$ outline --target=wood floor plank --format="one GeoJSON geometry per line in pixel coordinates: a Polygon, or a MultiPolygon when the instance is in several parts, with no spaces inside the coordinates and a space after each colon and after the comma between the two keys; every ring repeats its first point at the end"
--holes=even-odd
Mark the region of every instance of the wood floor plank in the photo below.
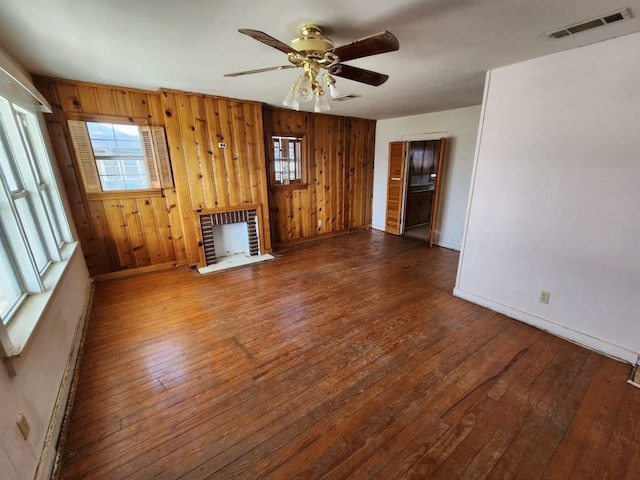
{"type": "MultiPolygon", "coordinates": [[[[261,424],[252,423],[251,428],[239,433],[245,437],[239,444],[230,438],[229,449],[221,452],[189,474],[187,478],[204,478],[213,473],[228,477],[265,475],[296,454],[295,445],[290,442],[297,435],[297,442],[304,444],[319,437],[327,424],[327,419],[349,414],[353,405],[346,402],[366,401],[400,381],[401,377],[390,375],[402,365],[406,365],[408,374],[414,371],[409,367],[424,364],[424,359],[418,356],[441,351],[463,338],[460,331],[443,338],[415,337],[411,339],[413,349],[402,348],[391,351],[391,355],[381,355],[374,359],[356,357],[351,350],[344,350],[340,356],[333,355],[333,360],[342,358],[344,363],[331,368],[331,379],[324,379],[314,389],[292,399],[269,414],[278,412],[287,423],[271,422],[261,429],[257,429],[261,424]],[[336,379],[346,378],[342,390],[336,392],[334,386],[336,379]],[[304,408],[298,413],[290,413],[291,406],[304,408]],[[357,370],[351,373],[350,368],[356,366],[357,370]],[[232,465],[229,459],[235,459],[232,465]],[[420,339],[424,344],[417,343],[420,339]]],[[[203,450],[197,447],[188,449],[190,456],[203,450]]],[[[183,459],[185,455],[180,451],[175,451],[176,456],[183,459]]],[[[436,368],[427,362],[426,368],[436,368]]]]}
{"type": "MultiPolygon", "coordinates": [[[[617,403],[619,399],[614,396],[609,397],[607,390],[609,383],[614,376],[616,370],[620,371],[620,365],[615,362],[604,360],[592,377],[591,382],[580,403],[575,413],[575,417],[566,431],[562,431],[560,437],[554,446],[553,451],[549,452],[552,456],[544,472],[544,477],[552,479],[569,478],[574,470],[586,439],[597,440],[597,436],[591,432],[591,427],[601,408],[609,408],[612,402],[617,403]]],[[[629,385],[623,385],[626,389],[629,385]]],[[[542,445],[546,447],[547,443],[542,445]]]]}
{"type": "MultiPolygon", "coordinates": [[[[149,438],[156,442],[163,440],[155,435],[145,435],[145,438],[140,437],[135,440],[138,442],[145,442],[145,448],[152,449],[155,443],[148,443],[149,438]]],[[[126,460],[126,456],[121,455],[116,462],[109,462],[112,467],[117,463],[126,460]]],[[[352,356],[348,355],[350,356],[345,357],[344,362],[348,362],[352,366],[356,364],[352,360],[352,356]]],[[[183,435],[183,441],[190,435],[202,433],[198,431],[190,432],[189,431],[189,435],[183,435]]],[[[285,391],[283,389],[283,396],[285,393],[290,396],[294,394],[295,392],[291,390],[285,391]]],[[[203,406],[206,405],[206,401],[199,397],[199,405],[203,406]]],[[[237,402],[238,397],[229,397],[229,401],[237,402]]],[[[259,400],[259,397],[252,395],[252,400],[255,401],[259,400]]],[[[297,388],[304,386],[303,384],[298,381],[296,387],[297,388]]],[[[166,448],[171,448],[172,444],[167,442],[166,448]]],[[[346,372],[343,367],[339,369],[342,373],[346,372]]],[[[216,407],[220,411],[221,405],[216,407]]],[[[363,361],[363,365],[368,362],[363,361]]],[[[220,398],[219,391],[217,397],[220,398]]],[[[130,464],[128,468],[133,468],[130,464]]],[[[255,427],[255,423],[251,425],[255,427]]],[[[164,457],[165,461],[168,457],[164,457]]],[[[172,463],[172,467],[176,466],[172,463]]],[[[349,353],[347,349],[345,352],[349,353]]],[[[206,409],[204,412],[206,413],[206,409]]]]}
{"type": "Polygon", "coordinates": [[[610,442],[603,456],[607,464],[603,469],[602,478],[609,480],[620,479],[624,478],[634,445],[634,433],[632,428],[628,428],[634,424],[640,425],[635,412],[640,411],[640,395],[637,389],[626,388],[622,402],[621,407],[616,415],[614,431],[610,442]]]}
{"type": "Polygon", "coordinates": [[[368,230],[293,246],[277,253],[277,260],[204,276],[183,268],[97,283],[76,396],[60,474],[61,479],[184,479],[268,478],[273,479],[468,478],[637,478],[640,467],[640,390],[625,384],[627,366],[452,296],[459,253],[441,248],[428,249],[423,242],[368,230]]]}

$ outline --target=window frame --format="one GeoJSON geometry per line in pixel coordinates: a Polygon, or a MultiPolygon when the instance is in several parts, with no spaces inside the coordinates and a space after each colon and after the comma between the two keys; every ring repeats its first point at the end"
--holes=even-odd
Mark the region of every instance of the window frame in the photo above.
{"type": "MultiPolygon", "coordinates": [[[[85,121],[88,131],[98,175],[103,192],[114,192],[138,190],[149,190],[153,189],[151,183],[152,173],[144,153],[144,147],[141,126],[110,122],[95,122],[85,121]],[[113,131],[115,125],[125,125],[137,128],[138,137],[138,145],[140,148],[140,156],[124,155],[104,155],[98,151],[93,143],[96,139],[92,137],[92,132],[88,124],[109,125],[113,131]],[[138,171],[137,175],[145,175],[146,186],[142,188],[127,188],[127,175],[125,162],[131,160],[142,163],[142,174],[138,171]],[[126,188],[105,188],[106,180],[108,176],[114,176],[121,180],[126,188]],[[108,162],[116,162],[118,171],[118,175],[108,175],[101,172],[101,162],[105,162],[104,170],[111,168],[105,164],[108,162]]],[[[113,139],[119,147],[118,140],[114,135],[113,139]]]]}
{"type": "Polygon", "coordinates": [[[61,192],[61,183],[54,169],[52,148],[43,134],[46,128],[42,114],[24,107],[5,97],[0,97],[0,146],[2,158],[0,166],[0,251],[2,263],[10,268],[6,276],[14,279],[9,282],[19,289],[20,294],[7,311],[0,312],[0,339],[5,355],[19,354],[26,343],[63,271],[67,261],[75,251],[75,244],[61,192]],[[46,263],[42,269],[35,260],[34,248],[40,248],[46,255],[46,263]],[[20,212],[18,202],[26,202],[28,219],[23,208],[20,212]]]}
{"type": "Polygon", "coordinates": [[[269,161],[268,168],[270,188],[274,190],[285,190],[304,189],[308,188],[308,176],[309,152],[308,148],[307,135],[304,133],[286,132],[274,131],[267,133],[268,149],[268,153],[267,157],[269,161]],[[295,138],[300,140],[301,147],[300,149],[301,157],[300,161],[301,167],[301,175],[300,182],[286,184],[276,183],[276,178],[275,164],[276,158],[274,140],[275,137],[284,138],[295,138]]]}
{"type": "Polygon", "coordinates": [[[164,127],[153,126],[147,118],[127,116],[129,117],[97,114],[89,114],[70,112],[66,116],[70,142],[69,146],[77,169],[79,173],[80,182],[88,199],[100,199],[121,198],[145,196],[163,196],[163,190],[167,188],[174,188],[173,172],[164,127]],[[83,162],[74,142],[71,126],[73,122],[83,122],[88,135],[87,122],[91,122],[138,126],[141,130],[141,141],[144,153],[146,169],[149,179],[150,188],[144,189],[103,190],[98,170],[95,153],[91,145],[91,150],[93,167],[97,176],[99,191],[94,186],[90,185],[83,170],[83,162]],[[142,139],[142,131],[145,127],[150,133],[152,146],[146,145],[142,139]],[[149,163],[154,164],[154,171],[150,172],[149,163]],[[164,144],[161,149],[157,146],[160,141],[164,144]],[[159,134],[158,129],[162,130],[162,135],[159,134]],[[146,158],[151,155],[151,159],[146,158]]]}

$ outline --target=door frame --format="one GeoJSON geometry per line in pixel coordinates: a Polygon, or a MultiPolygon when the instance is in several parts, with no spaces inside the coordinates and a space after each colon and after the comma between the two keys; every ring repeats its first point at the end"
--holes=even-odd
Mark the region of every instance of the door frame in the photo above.
{"type": "MultiPolygon", "coordinates": [[[[446,149],[448,141],[448,132],[429,132],[431,133],[417,134],[403,135],[401,141],[405,143],[405,161],[403,177],[404,179],[403,194],[401,212],[399,223],[399,235],[403,235],[405,232],[405,211],[409,190],[408,185],[410,181],[408,177],[409,167],[408,157],[409,153],[409,144],[412,142],[440,140],[444,138],[445,144],[445,150],[444,155],[446,155],[446,149]]],[[[434,191],[434,203],[437,209],[436,195],[434,191]]],[[[430,235],[430,246],[433,244],[432,235],[430,235]]],[[[431,218],[435,212],[434,210],[431,218]]],[[[440,173],[437,175],[440,177],[440,173]]]]}

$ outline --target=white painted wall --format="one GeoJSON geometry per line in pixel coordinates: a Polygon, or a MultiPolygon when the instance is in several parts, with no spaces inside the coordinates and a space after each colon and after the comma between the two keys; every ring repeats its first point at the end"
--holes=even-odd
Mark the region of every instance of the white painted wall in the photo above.
{"type": "MultiPolygon", "coordinates": [[[[66,391],[69,385],[62,385],[63,374],[70,355],[75,355],[74,334],[85,307],[85,293],[89,284],[89,278],[82,252],[78,249],[72,258],[53,298],[32,339],[20,357],[12,361],[18,375],[10,378],[4,368],[0,365],[0,476],[3,480],[33,479],[38,465],[58,394],[61,387],[66,391]],[[28,439],[24,440],[16,424],[18,413],[24,413],[31,427],[28,439]]],[[[53,458],[53,451],[49,451],[45,454],[50,462],[53,458]]],[[[53,420],[59,429],[61,416],[53,420]]]]}
{"type": "Polygon", "coordinates": [[[459,250],[461,246],[477,133],[481,107],[474,106],[435,113],[377,121],[376,136],[372,227],[381,230],[385,229],[385,219],[388,167],[388,143],[395,141],[436,139],[446,135],[449,143],[444,172],[444,186],[440,200],[435,240],[438,245],[459,250]]]}
{"type": "MultiPolygon", "coordinates": [[[[10,360],[18,374],[11,378],[0,362],[0,479],[5,480],[17,480],[34,479],[40,459],[43,467],[38,472],[38,479],[50,478],[46,469],[51,467],[55,452],[53,448],[43,451],[48,430],[52,425],[52,442],[46,444],[54,448],[65,408],[55,410],[56,401],[60,392],[64,402],[69,389],[69,378],[63,378],[67,363],[76,357],[78,342],[74,342],[74,336],[86,306],[86,293],[89,286],[89,276],[80,246],[68,262],[67,267],[33,336],[20,357],[10,360]],[[23,413],[29,422],[31,429],[28,439],[24,440],[16,424],[18,413],[23,413]]],[[[3,63],[10,57],[0,48],[0,59],[3,63]]],[[[48,144],[47,133],[43,128],[43,136],[48,144]]],[[[63,198],[67,212],[69,204],[63,198]]],[[[27,75],[19,65],[14,65],[27,75]]],[[[60,189],[64,197],[64,188],[60,189]]],[[[59,179],[58,171],[55,176],[59,179]]]]}
{"type": "Polygon", "coordinates": [[[640,32],[596,44],[498,69],[489,72],[467,223],[455,294],[619,358],[635,363],[640,349],[640,191],[640,32]],[[541,290],[552,292],[549,305],[538,302],[541,290]]]}

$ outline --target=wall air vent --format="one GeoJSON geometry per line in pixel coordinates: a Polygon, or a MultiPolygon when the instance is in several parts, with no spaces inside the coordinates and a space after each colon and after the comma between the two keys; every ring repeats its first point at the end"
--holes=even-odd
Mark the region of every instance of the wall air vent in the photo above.
{"type": "Polygon", "coordinates": [[[558,39],[598,27],[624,20],[632,18],[630,10],[626,8],[603,15],[599,17],[583,21],[563,28],[555,31],[546,33],[546,36],[553,39],[558,39]]]}
{"type": "Polygon", "coordinates": [[[339,102],[346,101],[361,97],[361,95],[351,94],[345,94],[333,99],[333,101],[337,101],[339,102]]]}

